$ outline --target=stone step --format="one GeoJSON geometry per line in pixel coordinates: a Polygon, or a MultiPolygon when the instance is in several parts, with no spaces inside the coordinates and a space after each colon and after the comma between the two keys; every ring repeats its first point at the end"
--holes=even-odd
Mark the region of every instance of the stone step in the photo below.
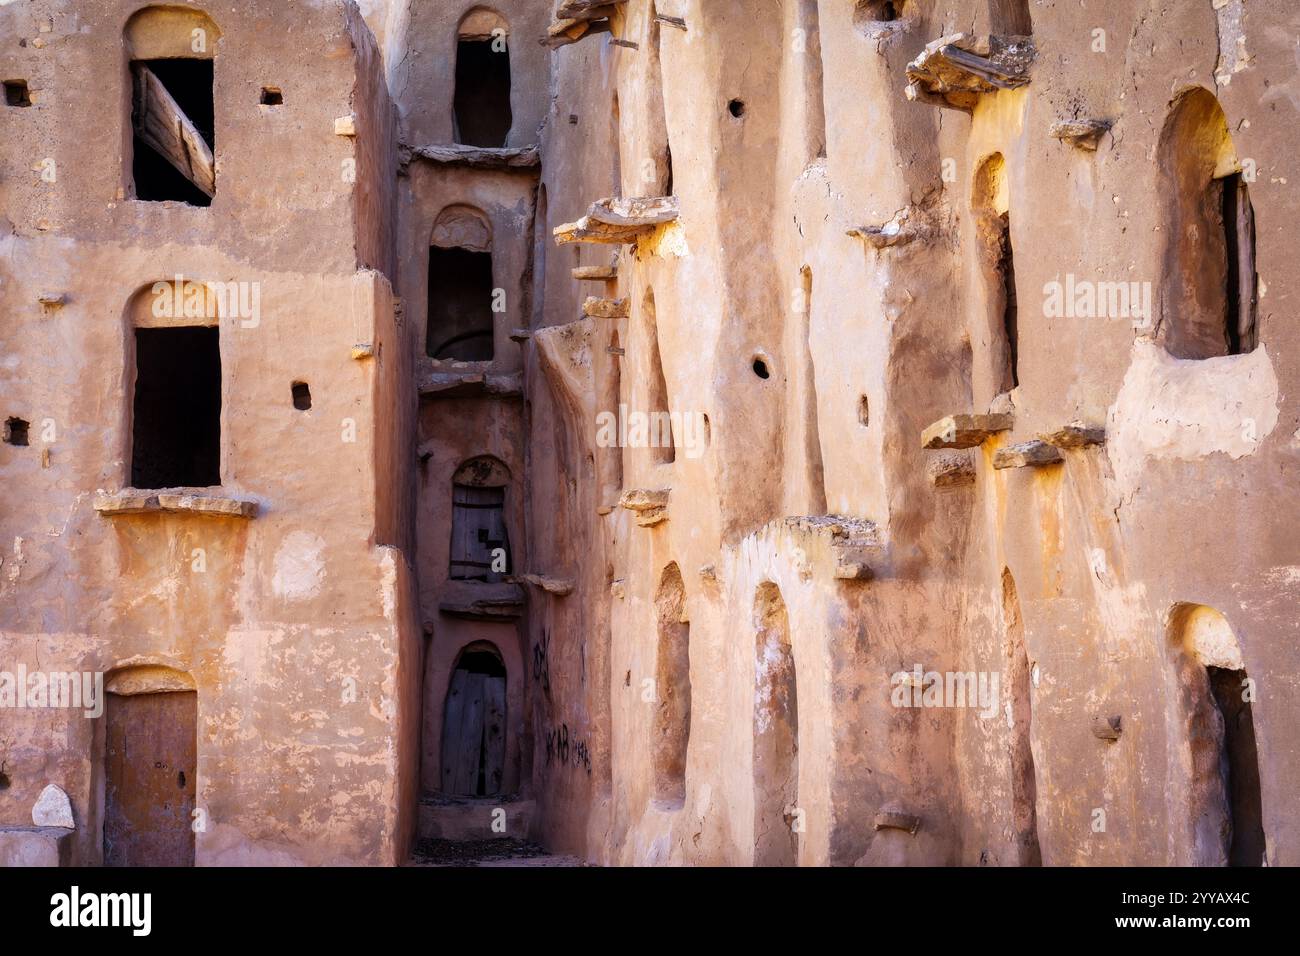
{"type": "Polygon", "coordinates": [[[417,827],[418,839],[425,840],[468,841],[500,839],[504,837],[527,840],[531,832],[536,810],[535,801],[512,798],[458,798],[427,795],[420,800],[417,827]]]}

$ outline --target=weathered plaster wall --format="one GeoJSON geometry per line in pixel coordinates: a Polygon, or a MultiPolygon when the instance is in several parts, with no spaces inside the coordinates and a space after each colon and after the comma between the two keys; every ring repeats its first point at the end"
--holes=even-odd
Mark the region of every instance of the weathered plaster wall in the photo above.
{"type": "MultiPolygon", "coordinates": [[[[412,569],[395,544],[404,504],[388,489],[409,442],[389,417],[404,353],[388,277],[367,267],[391,268],[392,119],[369,32],[347,3],[316,3],[292,11],[265,1],[212,12],[224,33],[216,50],[217,196],[209,209],[123,199],[130,159],[110,144],[129,143],[129,80],[121,27],[139,3],[40,3],[0,8],[0,34],[8,37],[3,74],[31,77],[33,107],[0,110],[4,143],[0,206],[4,219],[0,273],[3,411],[34,423],[30,447],[0,446],[0,469],[11,504],[0,510],[0,535],[6,542],[0,615],[0,670],[114,671],[147,663],[187,673],[198,690],[198,803],[208,822],[196,838],[199,865],[235,863],[392,864],[405,857],[413,825],[419,709],[410,706],[419,677],[412,569]],[[133,298],[174,278],[243,283],[260,291],[260,314],[220,318],[222,374],[222,487],[212,492],[256,501],[260,513],[252,521],[187,514],[102,517],[92,507],[97,492],[118,492],[130,483],[133,298]],[[361,141],[335,134],[334,120],[358,110],[361,141]],[[295,380],[310,383],[312,410],[295,410],[289,390],[295,380]],[[284,89],[283,107],[258,106],[263,84],[284,89]],[[63,306],[44,314],[38,295],[61,293],[63,306]],[[344,177],[345,161],[361,152],[356,183],[344,177]],[[370,346],[373,358],[353,358],[357,344],[370,346]]],[[[77,824],[73,862],[96,863],[101,854],[103,736],[79,711],[3,711],[0,729],[10,787],[0,792],[0,822],[30,826],[34,797],[50,782],[69,792],[77,824]]]]}

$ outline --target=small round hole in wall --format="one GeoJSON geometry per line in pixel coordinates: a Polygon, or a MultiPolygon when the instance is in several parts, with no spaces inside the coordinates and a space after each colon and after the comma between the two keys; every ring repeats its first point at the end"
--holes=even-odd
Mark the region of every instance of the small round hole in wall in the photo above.
{"type": "Polygon", "coordinates": [[[734,118],[740,118],[744,116],[746,107],[744,101],[739,99],[732,99],[728,104],[727,110],[734,118]]]}
{"type": "Polygon", "coordinates": [[[757,356],[753,359],[752,366],[753,373],[760,378],[765,380],[770,378],[770,370],[766,360],[761,356],[757,356]]]}
{"type": "Polygon", "coordinates": [[[307,383],[299,381],[292,384],[292,395],[294,408],[300,411],[310,410],[312,407],[312,400],[309,386],[307,383]]]}
{"type": "Polygon", "coordinates": [[[858,31],[872,38],[880,38],[896,32],[905,27],[909,11],[905,0],[859,0],[853,12],[853,24],[858,31]]]}
{"type": "Polygon", "coordinates": [[[862,395],[859,400],[858,409],[858,420],[861,426],[866,427],[869,425],[869,401],[867,395],[862,395]]]}
{"type": "Polygon", "coordinates": [[[3,441],[7,444],[14,446],[25,447],[29,445],[29,422],[21,418],[11,417],[4,423],[3,436],[3,441]]]}

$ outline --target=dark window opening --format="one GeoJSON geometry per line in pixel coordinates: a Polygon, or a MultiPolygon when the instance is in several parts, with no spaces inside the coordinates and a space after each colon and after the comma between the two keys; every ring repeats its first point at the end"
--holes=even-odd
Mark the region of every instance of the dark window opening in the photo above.
{"type": "Polygon", "coordinates": [[[765,361],[761,358],[755,358],[752,365],[752,369],[755,375],[762,379],[767,380],[770,376],[770,371],[765,361]]]}
{"type": "Polygon", "coordinates": [[[745,103],[739,99],[733,99],[728,104],[728,110],[731,115],[736,118],[742,118],[745,112],[745,103]]]}
{"type": "Polygon", "coordinates": [[[1000,280],[1002,305],[1002,332],[1005,337],[1006,359],[1006,368],[1003,392],[1019,385],[1018,368],[1018,314],[1014,262],[1009,223],[1009,215],[1005,213],[1000,217],[998,229],[998,256],[996,269],[1000,280]]]}
{"type": "Polygon", "coordinates": [[[5,423],[3,439],[5,443],[14,446],[29,446],[29,422],[19,418],[9,418],[5,423]]]}
{"type": "Polygon", "coordinates": [[[218,329],[211,326],[135,330],[136,374],[133,427],[132,484],[138,489],[220,486],[221,366],[218,329]]]}
{"type": "Polygon", "coordinates": [[[1212,666],[1207,668],[1212,696],[1223,719],[1223,737],[1221,765],[1227,794],[1231,836],[1228,861],[1231,866],[1262,866],[1265,851],[1258,761],[1251,703],[1245,699],[1248,682],[1245,671],[1220,669],[1212,666]]]}
{"type": "Polygon", "coordinates": [[[1229,354],[1241,354],[1252,351],[1256,347],[1257,275],[1255,267],[1255,222],[1247,187],[1240,173],[1222,179],[1222,214],[1226,251],[1226,296],[1225,323],[1229,354]]]}
{"type": "Polygon", "coordinates": [[[893,22],[899,19],[898,8],[901,4],[891,0],[864,0],[858,4],[855,14],[855,20],[877,23],[884,22],[893,22]]]}
{"type": "Polygon", "coordinates": [[[494,331],[492,258],[490,253],[454,248],[435,247],[430,248],[428,290],[428,316],[426,351],[431,358],[467,361],[491,361],[494,356],[494,331]]]}
{"type": "Polygon", "coordinates": [[[28,107],[32,106],[28,85],[25,80],[7,80],[3,82],[6,105],[12,107],[28,107]]]}
{"type": "Polygon", "coordinates": [[[498,40],[462,40],[458,43],[454,108],[457,142],[466,145],[491,148],[505,147],[513,122],[511,103],[511,72],[508,48],[498,40]]]}
{"type": "Polygon", "coordinates": [[[502,581],[511,571],[508,536],[504,520],[505,488],[483,488],[456,484],[453,489],[453,511],[450,576],[454,580],[502,581]]]}
{"type": "Polygon", "coordinates": [[[869,401],[868,396],[862,395],[859,400],[858,411],[858,420],[861,426],[866,427],[869,425],[869,401]]]}
{"type": "Polygon", "coordinates": [[[215,148],[214,65],[212,60],[190,59],[163,59],[132,63],[135,91],[133,110],[133,177],[135,198],[146,201],[176,201],[202,207],[210,206],[215,188],[215,175],[212,158],[215,148]]]}
{"type": "Polygon", "coordinates": [[[301,411],[306,411],[312,409],[312,401],[310,389],[308,384],[304,382],[295,382],[292,386],[292,395],[294,408],[301,411]]]}
{"type": "Polygon", "coordinates": [[[283,105],[284,100],[282,90],[272,87],[266,87],[262,89],[260,104],[268,106],[276,106],[283,105]]]}

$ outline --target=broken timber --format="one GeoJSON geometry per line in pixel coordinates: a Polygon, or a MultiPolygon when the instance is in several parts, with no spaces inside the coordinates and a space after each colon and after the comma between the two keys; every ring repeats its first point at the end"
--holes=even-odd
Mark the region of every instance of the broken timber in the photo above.
{"type": "Polygon", "coordinates": [[[947,448],[958,449],[976,447],[996,433],[1010,430],[1015,422],[1010,414],[995,414],[975,415],[959,414],[943,418],[926,428],[922,436],[922,447],[930,450],[947,448]]]}
{"type": "Polygon", "coordinates": [[[946,36],[932,42],[906,67],[909,84],[906,91],[907,99],[970,112],[981,94],[1025,86],[1029,81],[1029,68],[1036,55],[1031,38],[1018,36],[976,36],[962,32],[946,36]]]}
{"type": "Polygon", "coordinates": [[[144,64],[135,64],[133,127],[138,136],[172,165],[197,188],[210,198],[215,195],[215,165],[212,150],[192,121],[188,118],[157,76],[144,64]]]}
{"type": "Polygon", "coordinates": [[[677,197],[669,196],[649,198],[602,199],[592,204],[586,216],[576,222],[556,227],[553,234],[557,244],[580,242],[611,244],[633,244],[663,224],[677,220],[680,213],[677,197]]]}
{"type": "Polygon", "coordinates": [[[547,35],[541,42],[554,48],[574,43],[589,36],[612,31],[610,19],[627,0],[564,0],[556,10],[555,20],[548,29],[547,35]]]}

